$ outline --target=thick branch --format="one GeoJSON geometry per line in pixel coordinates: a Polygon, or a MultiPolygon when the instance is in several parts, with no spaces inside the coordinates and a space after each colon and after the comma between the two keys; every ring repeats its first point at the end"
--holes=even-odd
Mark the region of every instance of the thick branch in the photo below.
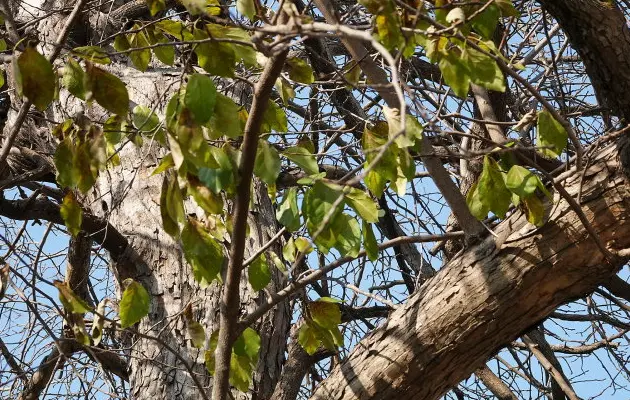
{"type": "MultiPolygon", "coordinates": [[[[532,228],[520,210],[497,226],[494,235],[455,258],[409,299],[408,303],[391,314],[386,325],[373,332],[358,345],[345,362],[335,368],[313,395],[313,399],[388,399],[436,399],[482,365],[498,350],[548,315],[559,305],[590,292],[614,275],[624,261],[608,262],[567,202],[556,195],[552,203],[545,203],[548,221],[539,229],[532,228]]],[[[618,161],[616,147],[610,146],[599,153],[585,175],[583,188],[585,213],[600,237],[606,242],[615,239],[615,247],[624,248],[630,245],[630,222],[625,217],[630,210],[629,191],[618,161]]],[[[581,179],[577,174],[566,181],[567,192],[576,197],[581,179]]]]}

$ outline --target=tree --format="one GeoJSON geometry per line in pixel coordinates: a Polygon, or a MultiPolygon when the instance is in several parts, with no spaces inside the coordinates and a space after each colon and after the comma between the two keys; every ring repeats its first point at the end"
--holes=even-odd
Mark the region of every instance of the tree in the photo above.
{"type": "Polygon", "coordinates": [[[2,83],[3,137],[0,152],[0,206],[4,266],[0,271],[0,320],[5,328],[0,338],[0,376],[4,398],[36,399],[57,393],[58,397],[158,399],[294,399],[298,398],[332,399],[476,397],[577,399],[584,387],[574,369],[582,361],[610,355],[600,369],[610,375],[596,389],[605,396],[626,390],[625,340],[630,285],[618,274],[630,256],[630,225],[627,221],[630,168],[626,120],[630,119],[630,33],[625,19],[626,3],[590,0],[453,2],[292,0],[281,2],[197,0],[0,2],[4,69],[2,83]]]}

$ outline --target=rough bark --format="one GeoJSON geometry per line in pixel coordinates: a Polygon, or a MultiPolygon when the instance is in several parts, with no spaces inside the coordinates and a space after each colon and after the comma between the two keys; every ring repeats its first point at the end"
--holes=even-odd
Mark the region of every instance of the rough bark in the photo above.
{"type": "MultiPolygon", "coordinates": [[[[609,279],[624,261],[608,262],[568,204],[556,194],[552,203],[546,204],[548,222],[538,230],[528,224],[521,212],[517,212],[497,227],[496,236],[491,236],[454,259],[392,315],[389,320],[360,343],[345,362],[335,368],[331,375],[315,392],[313,399],[436,399],[479,367],[495,352],[552,312],[557,306],[591,291],[599,284],[609,279]]],[[[604,242],[616,248],[630,247],[630,224],[626,218],[630,210],[629,191],[617,155],[617,147],[609,146],[601,152],[586,172],[583,184],[583,210],[604,242]]],[[[580,185],[580,174],[575,174],[565,182],[569,194],[576,196],[580,185]]]]}
{"type": "MultiPolygon", "coordinates": [[[[203,350],[194,349],[187,335],[185,323],[180,314],[189,302],[193,302],[194,316],[206,329],[207,336],[218,328],[217,320],[220,286],[216,283],[202,290],[192,277],[192,270],[184,260],[179,244],[162,230],[159,204],[161,177],[150,175],[156,164],[151,154],[143,154],[143,150],[128,145],[121,154],[121,166],[111,170],[100,179],[99,186],[102,199],[111,205],[109,220],[129,241],[136,254],[139,268],[130,271],[126,262],[112,265],[120,281],[128,277],[136,279],[146,287],[152,298],[150,313],[137,327],[138,331],[158,338],[183,356],[192,365],[207,394],[212,381],[205,368],[203,350]]],[[[199,399],[199,390],[179,360],[158,341],[142,338],[130,338],[132,345],[130,356],[130,385],[134,399],[199,399]]],[[[254,380],[253,395],[236,395],[237,398],[267,398],[272,392],[283,362],[290,315],[287,304],[283,303],[261,320],[254,328],[259,332],[262,341],[259,367],[254,380]]],[[[250,235],[247,241],[246,256],[251,254],[274,235],[276,227],[273,209],[264,187],[258,185],[255,195],[256,211],[249,214],[250,235]]],[[[262,300],[262,296],[252,291],[244,275],[241,285],[241,313],[250,312],[262,300]]],[[[279,290],[282,286],[281,275],[275,274],[270,290],[279,290]]]]}

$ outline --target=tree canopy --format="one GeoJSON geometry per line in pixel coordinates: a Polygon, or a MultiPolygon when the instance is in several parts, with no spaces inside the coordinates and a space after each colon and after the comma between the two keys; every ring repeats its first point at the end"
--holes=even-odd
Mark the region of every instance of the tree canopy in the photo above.
{"type": "Polygon", "coordinates": [[[170,399],[403,399],[472,398],[529,399],[627,398],[630,373],[627,369],[630,289],[624,268],[630,256],[630,153],[627,134],[630,115],[630,52],[629,5],[624,1],[572,0],[547,1],[355,0],[171,0],[34,1],[0,0],[0,130],[0,394],[3,398],[170,399]]]}

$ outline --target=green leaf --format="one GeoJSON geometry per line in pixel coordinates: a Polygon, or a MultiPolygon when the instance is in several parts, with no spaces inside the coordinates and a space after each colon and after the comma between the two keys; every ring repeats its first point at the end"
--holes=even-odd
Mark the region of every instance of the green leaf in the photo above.
{"type": "Polygon", "coordinates": [[[341,324],[341,312],[339,306],[336,302],[332,302],[320,299],[319,300],[311,302],[308,305],[310,316],[315,323],[321,327],[330,329],[337,327],[337,325],[341,324]]]}
{"type": "Polygon", "coordinates": [[[277,220],[291,232],[298,230],[301,226],[298,206],[297,201],[297,188],[293,187],[288,189],[282,202],[278,208],[276,215],[277,220]]]}
{"type": "Polygon", "coordinates": [[[295,261],[295,256],[297,252],[297,248],[296,248],[294,239],[291,237],[283,247],[282,253],[285,260],[289,261],[291,263],[295,261]]]}
{"type": "Polygon", "coordinates": [[[298,341],[304,350],[310,355],[312,355],[316,353],[321,344],[321,341],[318,337],[316,329],[310,324],[307,322],[303,323],[299,330],[298,335],[298,341]]]}
{"type": "Polygon", "coordinates": [[[353,257],[357,257],[360,251],[361,239],[361,229],[359,223],[356,218],[354,218],[344,213],[343,213],[337,217],[331,225],[331,230],[335,233],[336,239],[334,246],[340,253],[342,257],[348,256],[353,257]]]}
{"type": "Polygon", "coordinates": [[[447,56],[441,58],[438,64],[445,83],[450,87],[457,96],[464,99],[467,97],[470,85],[470,78],[467,69],[453,52],[449,52],[447,56]]]}
{"type": "Polygon", "coordinates": [[[288,65],[289,71],[289,76],[291,80],[302,83],[306,84],[310,84],[314,82],[314,76],[313,71],[309,64],[306,61],[296,57],[286,59],[286,65],[288,65]]]}
{"type": "Polygon", "coordinates": [[[169,45],[169,41],[162,32],[152,29],[147,28],[146,31],[147,39],[150,45],[163,44],[159,46],[153,47],[152,51],[158,59],[158,60],[167,65],[171,66],[174,64],[175,54],[175,49],[174,45],[170,44],[169,45]]]}
{"type": "Polygon", "coordinates": [[[516,8],[514,6],[511,0],[495,0],[495,3],[499,8],[503,17],[518,17],[520,14],[516,8]]]}
{"type": "Polygon", "coordinates": [[[234,354],[241,356],[247,357],[255,364],[257,363],[261,342],[260,336],[258,334],[254,329],[247,327],[235,342],[233,348],[234,354]]]}
{"type": "Polygon", "coordinates": [[[128,277],[124,282],[126,287],[119,305],[120,311],[120,324],[123,329],[133,325],[138,322],[149,313],[150,299],[149,294],[143,286],[139,283],[128,277]]]}
{"type": "MultiPolygon", "coordinates": [[[[4,39],[0,39],[0,51],[6,51],[7,49],[7,44],[5,40],[4,39]]],[[[2,23],[1,21],[0,23],[2,23]]]]}
{"type": "Polygon", "coordinates": [[[223,214],[223,201],[220,195],[215,194],[204,185],[194,176],[188,176],[188,191],[193,197],[196,203],[208,214],[223,214]]]}
{"type": "Polygon", "coordinates": [[[488,209],[501,218],[504,218],[507,211],[511,203],[511,194],[506,186],[501,172],[497,163],[490,156],[485,156],[484,159],[483,171],[480,177],[477,189],[482,202],[488,209]]]}
{"type": "Polygon", "coordinates": [[[72,58],[68,58],[67,62],[63,69],[62,84],[71,94],[80,99],[85,100],[85,89],[84,85],[85,77],[85,73],[79,64],[72,58]]]}
{"type": "Polygon", "coordinates": [[[64,198],[62,204],[60,208],[60,213],[66,225],[72,236],[76,236],[80,232],[81,228],[83,214],[82,210],[80,206],[76,200],[74,194],[70,191],[64,198]]]}
{"type": "Polygon", "coordinates": [[[181,239],[185,257],[192,269],[194,278],[200,285],[203,288],[207,287],[213,280],[217,279],[224,260],[222,246],[215,241],[203,227],[201,223],[192,218],[188,218],[188,221],[181,233],[181,239]]]}
{"type": "Polygon", "coordinates": [[[276,80],[275,87],[279,94],[285,106],[289,104],[289,101],[295,98],[295,91],[291,85],[286,79],[281,76],[276,80]]]}
{"type": "Polygon", "coordinates": [[[52,101],[54,97],[56,88],[56,78],[51,63],[33,47],[27,47],[23,53],[18,57],[17,64],[19,71],[19,76],[16,80],[18,84],[18,91],[35,105],[40,111],[44,111],[52,101]]]}
{"type": "Polygon", "coordinates": [[[214,111],[209,121],[206,126],[208,127],[212,138],[217,139],[224,135],[229,138],[235,139],[243,135],[243,126],[240,119],[237,116],[241,108],[229,97],[219,93],[217,93],[215,103],[214,111]]]}
{"type": "Polygon", "coordinates": [[[133,124],[135,128],[142,132],[152,132],[159,127],[160,123],[157,114],[152,110],[145,106],[138,105],[132,110],[133,115],[132,116],[133,124]]]}
{"type": "Polygon", "coordinates": [[[528,222],[539,227],[544,224],[544,215],[545,211],[544,206],[542,202],[536,195],[532,194],[532,195],[525,197],[522,202],[526,210],[527,218],[528,222]]]}
{"type": "Polygon", "coordinates": [[[157,22],[155,26],[160,30],[174,37],[178,40],[182,41],[187,40],[193,40],[194,36],[192,32],[180,21],[169,19],[168,19],[157,22]]]}
{"type": "Polygon", "coordinates": [[[195,15],[202,14],[205,12],[206,6],[206,0],[181,0],[181,2],[185,7],[190,14],[194,16],[195,15]]]}
{"type": "Polygon", "coordinates": [[[248,272],[249,282],[252,287],[255,291],[259,291],[263,289],[268,285],[271,280],[271,272],[269,268],[265,254],[263,253],[254,259],[248,268],[248,272]]]}
{"type": "Polygon", "coordinates": [[[228,155],[223,148],[211,147],[212,156],[218,168],[209,168],[203,167],[199,169],[198,177],[212,191],[217,194],[222,190],[228,191],[232,186],[234,182],[234,167],[228,155]]]}
{"type": "Polygon", "coordinates": [[[179,232],[179,224],[185,222],[185,213],[182,196],[176,176],[166,174],[164,178],[162,188],[160,202],[160,208],[164,230],[172,236],[176,236],[179,232]]]}
{"type": "Polygon", "coordinates": [[[372,223],[378,222],[378,209],[375,202],[369,197],[367,193],[355,188],[350,188],[350,190],[346,192],[345,196],[348,204],[366,221],[372,223]]]}
{"type": "Polygon", "coordinates": [[[303,201],[302,208],[303,215],[315,226],[319,227],[330,213],[329,221],[334,221],[335,217],[340,214],[343,208],[344,202],[342,201],[333,208],[334,203],[341,197],[343,197],[342,187],[338,185],[326,183],[318,180],[306,193],[303,201]]]}
{"type": "Polygon", "coordinates": [[[486,218],[490,210],[488,206],[483,202],[478,189],[478,182],[475,182],[471,187],[466,197],[466,201],[469,208],[474,217],[478,219],[478,220],[482,220],[486,218]]]}
{"type": "Polygon", "coordinates": [[[166,5],[164,0],[146,0],[146,2],[151,14],[151,16],[154,16],[159,12],[165,9],[166,5]]]}
{"type": "Polygon", "coordinates": [[[189,109],[193,119],[197,124],[202,125],[208,122],[214,113],[216,98],[216,88],[212,79],[205,75],[198,74],[194,74],[189,77],[184,100],[185,107],[189,109]]]}
{"type": "MultiPolygon", "coordinates": [[[[212,75],[216,75],[226,77],[233,77],[236,64],[236,56],[234,46],[224,42],[204,42],[196,45],[195,52],[197,55],[199,66],[212,75]]],[[[201,29],[194,29],[194,40],[205,40],[210,38],[207,32],[201,29]]],[[[217,37],[221,38],[222,36],[217,37]]]]}
{"type": "Polygon", "coordinates": [[[558,157],[567,145],[568,134],[564,127],[546,109],[538,113],[537,132],[538,135],[537,146],[540,147],[540,152],[547,157],[558,157]]]}
{"type": "Polygon", "coordinates": [[[82,299],[74,293],[67,282],[63,282],[55,280],[52,284],[59,290],[59,298],[64,307],[68,312],[81,314],[86,313],[92,311],[91,307],[82,299]]]}
{"type": "Polygon", "coordinates": [[[499,7],[494,4],[490,4],[484,11],[477,15],[472,19],[472,25],[475,30],[485,39],[492,39],[495,30],[499,20],[500,12],[499,7]]]}
{"type": "Polygon", "coordinates": [[[305,148],[301,146],[295,146],[288,148],[282,152],[283,155],[303,169],[307,175],[313,175],[319,173],[319,167],[315,155],[305,148]]]}
{"type": "Polygon", "coordinates": [[[274,184],[279,176],[281,163],[279,155],[276,149],[265,140],[260,140],[258,149],[257,150],[257,154],[255,159],[254,172],[261,180],[269,185],[274,184]]]}
{"type": "Polygon", "coordinates": [[[193,347],[198,348],[203,348],[205,344],[205,339],[206,339],[204,327],[198,322],[194,321],[187,321],[187,330],[192,342],[193,347]]]}
{"type": "Polygon", "coordinates": [[[89,100],[93,98],[105,109],[115,114],[123,115],[127,114],[129,106],[129,96],[125,84],[117,77],[95,66],[88,64],[86,79],[86,98],[89,100]]]}
{"type": "Polygon", "coordinates": [[[108,55],[106,51],[101,48],[97,46],[83,46],[72,49],[71,54],[81,58],[92,63],[105,64],[110,64],[111,60],[108,55]]]}
{"type": "MultiPolygon", "coordinates": [[[[149,40],[144,32],[141,31],[131,35],[129,41],[132,48],[142,48],[142,50],[134,50],[129,53],[129,57],[135,67],[142,72],[146,71],[151,60],[151,50],[145,47],[150,46],[149,40]]],[[[135,25],[133,29],[140,29],[140,25],[135,25]]]]}
{"type": "Polygon", "coordinates": [[[369,260],[375,262],[378,258],[378,253],[379,251],[377,242],[371,225],[364,220],[363,223],[362,229],[364,246],[369,260]]]}
{"type": "Polygon", "coordinates": [[[389,50],[404,46],[404,38],[401,29],[401,23],[399,15],[390,2],[386,2],[387,7],[383,7],[379,14],[374,19],[376,33],[380,42],[389,50]]]}
{"type": "Polygon", "coordinates": [[[261,132],[265,133],[270,132],[273,130],[277,132],[288,132],[288,124],[286,114],[283,108],[279,107],[273,100],[269,100],[267,109],[265,111],[263,118],[263,124],[261,130],[261,132]]]}
{"type": "MultiPolygon", "coordinates": [[[[366,185],[375,197],[379,198],[382,194],[387,181],[396,181],[398,174],[398,154],[399,150],[396,144],[390,144],[378,162],[368,173],[365,179],[366,185]]],[[[389,135],[389,127],[387,123],[381,121],[376,123],[373,127],[365,127],[362,139],[362,145],[366,158],[366,167],[371,166],[375,161],[376,157],[388,141],[389,135]]]]}
{"type": "Polygon", "coordinates": [[[523,198],[533,195],[537,187],[550,198],[549,193],[542,182],[539,177],[527,169],[518,165],[514,165],[510,169],[507,175],[506,181],[506,185],[508,189],[520,197],[523,198]]]}
{"type": "Polygon", "coordinates": [[[467,48],[462,54],[461,62],[464,64],[468,71],[468,74],[472,82],[488,89],[500,92],[505,92],[505,81],[503,73],[496,62],[489,56],[481,52],[471,48],[467,48]]]}
{"type": "Polygon", "coordinates": [[[254,2],[254,0],[237,0],[236,4],[238,12],[243,15],[252,20],[256,14],[256,8],[254,2]]]}

